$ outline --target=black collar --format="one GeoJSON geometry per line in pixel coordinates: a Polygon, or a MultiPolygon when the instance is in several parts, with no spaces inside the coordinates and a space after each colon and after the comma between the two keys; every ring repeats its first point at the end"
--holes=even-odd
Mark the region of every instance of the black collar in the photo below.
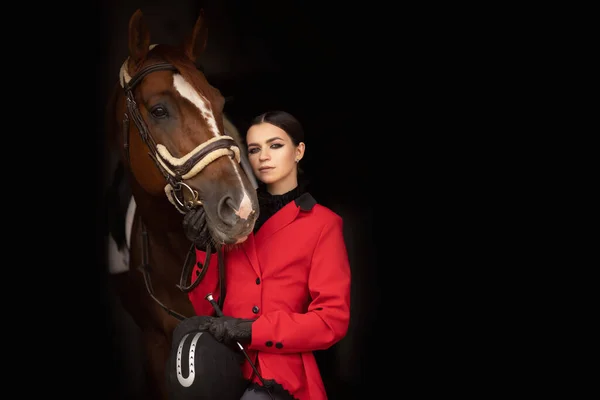
{"type": "Polygon", "coordinates": [[[296,205],[303,211],[310,211],[317,204],[316,200],[312,197],[310,193],[306,192],[305,192],[294,200],[296,205]]]}

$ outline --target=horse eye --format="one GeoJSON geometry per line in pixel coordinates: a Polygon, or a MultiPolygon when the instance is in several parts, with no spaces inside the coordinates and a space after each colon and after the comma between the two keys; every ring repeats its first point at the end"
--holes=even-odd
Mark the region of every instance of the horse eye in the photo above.
{"type": "Polygon", "coordinates": [[[164,118],[168,115],[167,111],[164,107],[160,106],[156,106],[151,109],[151,113],[154,117],[159,118],[164,118]]]}

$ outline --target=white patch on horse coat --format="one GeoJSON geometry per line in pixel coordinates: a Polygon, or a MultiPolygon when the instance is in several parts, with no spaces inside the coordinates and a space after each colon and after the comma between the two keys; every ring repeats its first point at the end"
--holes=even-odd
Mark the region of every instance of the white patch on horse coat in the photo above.
{"type": "Polygon", "coordinates": [[[241,218],[245,220],[247,220],[252,211],[252,205],[251,200],[247,194],[245,190],[244,193],[242,200],[240,204],[240,208],[235,213],[241,218]]]}
{"type": "Polygon", "coordinates": [[[134,217],[136,208],[136,204],[135,200],[132,195],[130,200],[128,208],[126,214],[125,225],[125,229],[127,248],[131,248],[131,236],[133,224],[134,217]]]}
{"type": "Polygon", "coordinates": [[[178,91],[180,95],[188,100],[199,109],[215,136],[219,136],[219,131],[212,111],[205,98],[200,94],[179,74],[173,74],[173,82],[174,88],[178,91]]]}
{"type": "Polygon", "coordinates": [[[108,268],[110,274],[116,274],[129,271],[129,251],[131,244],[131,234],[133,225],[133,221],[136,208],[135,198],[131,197],[126,214],[125,223],[126,244],[120,251],[117,247],[116,243],[111,235],[109,235],[108,242],[108,268]]]}

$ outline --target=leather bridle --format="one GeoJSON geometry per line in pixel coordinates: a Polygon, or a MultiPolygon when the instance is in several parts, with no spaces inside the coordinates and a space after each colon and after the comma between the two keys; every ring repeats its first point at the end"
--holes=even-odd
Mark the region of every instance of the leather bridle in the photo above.
{"type": "MultiPolygon", "coordinates": [[[[231,136],[226,135],[218,136],[199,145],[188,154],[181,158],[182,162],[173,162],[174,158],[163,145],[156,143],[142,117],[135,100],[134,93],[135,88],[148,74],[158,71],[178,71],[176,67],[168,63],[158,63],[145,66],[131,78],[126,74],[127,59],[121,69],[120,83],[125,92],[127,109],[124,115],[123,124],[124,147],[126,162],[130,164],[129,147],[129,120],[133,121],[143,141],[149,149],[149,154],[166,181],[165,192],[169,200],[180,213],[184,214],[197,207],[203,206],[198,196],[198,192],[182,181],[201,172],[209,163],[222,156],[226,155],[239,162],[252,185],[253,189],[257,190],[257,183],[248,161],[246,155],[241,153],[237,143],[231,136]]],[[[207,244],[206,255],[201,273],[189,286],[185,284],[195,262],[195,246],[193,242],[185,259],[178,287],[182,292],[187,293],[195,288],[205,275],[208,268],[212,251],[211,246],[207,244]]],[[[149,263],[149,246],[148,233],[142,220],[142,262],[139,268],[143,274],[147,290],[151,297],[170,315],[181,320],[185,319],[184,316],[170,309],[159,300],[154,294],[149,273],[151,269],[149,263]]],[[[220,294],[218,303],[222,309],[225,296],[225,281],[222,249],[217,248],[220,294]]]]}
{"type": "Polygon", "coordinates": [[[227,135],[218,136],[199,145],[188,154],[181,158],[182,163],[173,163],[174,157],[170,156],[165,146],[156,143],[151,134],[139,111],[133,91],[146,75],[156,71],[177,71],[176,67],[168,63],[159,63],[144,67],[126,83],[125,79],[120,80],[126,96],[127,111],[124,116],[123,125],[124,147],[128,164],[129,160],[129,119],[133,120],[142,139],[148,148],[150,156],[167,181],[165,189],[168,198],[179,211],[184,214],[198,205],[202,204],[198,197],[198,193],[188,185],[183,182],[184,179],[189,179],[199,173],[211,162],[221,156],[228,155],[241,164],[242,168],[250,181],[254,189],[258,188],[257,183],[246,156],[240,153],[238,145],[232,137],[227,135]],[[189,197],[186,201],[183,190],[188,190],[189,197]],[[210,154],[210,161],[205,161],[210,154]]]}

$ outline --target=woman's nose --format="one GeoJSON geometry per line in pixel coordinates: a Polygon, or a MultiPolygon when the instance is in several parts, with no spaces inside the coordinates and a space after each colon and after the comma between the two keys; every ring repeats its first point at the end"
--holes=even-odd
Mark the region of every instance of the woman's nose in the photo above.
{"type": "Polygon", "coordinates": [[[268,160],[270,157],[268,153],[268,151],[261,151],[259,154],[259,158],[261,161],[264,160],[268,160]]]}

